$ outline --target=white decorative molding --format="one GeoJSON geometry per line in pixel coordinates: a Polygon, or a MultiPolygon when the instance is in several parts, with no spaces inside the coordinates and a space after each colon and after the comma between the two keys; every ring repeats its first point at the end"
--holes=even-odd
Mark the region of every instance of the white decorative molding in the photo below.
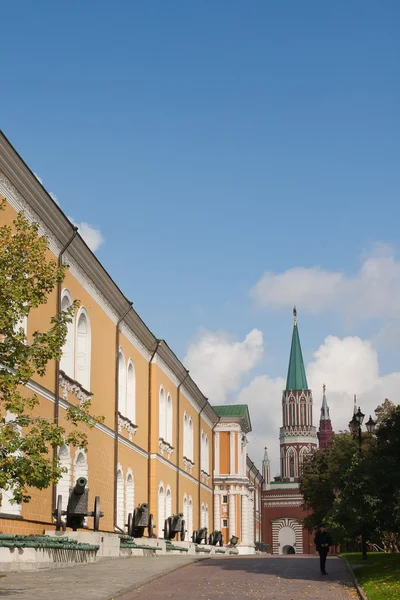
{"type": "Polygon", "coordinates": [[[222,423],[218,423],[215,429],[219,431],[240,431],[241,429],[240,424],[239,424],[235,422],[230,423],[224,422],[222,423]]]}
{"type": "Polygon", "coordinates": [[[118,433],[122,433],[122,432],[124,428],[126,430],[130,441],[131,441],[133,436],[135,435],[138,428],[138,426],[132,423],[128,418],[124,416],[119,412],[118,413],[118,433]]]}
{"type": "Polygon", "coordinates": [[[88,391],[78,382],[72,379],[68,376],[62,371],[60,371],[59,378],[59,384],[63,391],[63,396],[62,396],[65,401],[68,401],[68,394],[70,393],[74,394],[81,404],[90,401],[93,395],[94,394],[88,391]]]}
{"type": "Polygon", "coordinates": [[[178,387],[179,383],[180,383],[178,379],[166,364],[157,352],[153,360],[153,364],[155,364],[159,367],[175,386],[176,387],[178,387]]]}
{"type": "Polygon", "coordinates": [[[174,450],[174,447],[173,447],[167,442],[162,438],[159,438],[159,445],[160,451],[162,456],[164,456],[164,452],[165,452],[168,458],[169,460],[174,450]]]}
{"type": "Polygon", "coordinates": [[[189,459],[187,457],[183,457],[184,468],[190,473],[188,474],[192,474],[194,466],[195,466],[194,462],[193,462],[189,459]]]}
{"type": "Polygon", "coordinates": [[[202,470],[201,471],[201,482],[208,486],[210,478],[210,476],[206,471],[202,470]]]}

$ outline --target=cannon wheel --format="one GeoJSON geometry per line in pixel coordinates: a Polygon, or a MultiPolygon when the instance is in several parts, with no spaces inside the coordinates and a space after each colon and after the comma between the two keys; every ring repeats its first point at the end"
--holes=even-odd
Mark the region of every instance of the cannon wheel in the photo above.
{"type": "Polygon", "coordinates": [[[93,517],[94,515],[94,531],[98,531],[99,529],[101,515],[100,506],[100,497],[96,495],[95,499],[94,510],[93,517]]]}
{"type": "Polygon", "coordinates": [[[221,535],[219,542],[220,547],[223,547],[223,536],[221,535]]]}
{"type": "Polygon", "coordinates": [[[214,544],[215,538],[214,533],[211,533],[209,539],[209,544],[213,546],[214,544]]]}
{"type": "Polygon", "coordinates": [[[192,534],[192,541],[193,543],[197,543],[197,532],[198,534],[197,530],[194,530],[192,534]]]}
{"type": "Polygon", "coordinates": [[[185,540],[185,520],[182,520],[182,522],[180,534],[180,540],[183,541],[185,540]]]}
{"type": "Polygon", "coordinates": [[[170,517],[166,519],[164,525],[164,539],[168,540],[170,539],[171,529],[170,517]]]}
{"type": "Polygon", "coordinates": [[[128,536],[133,537],[133,518],[132,513],[129,513],[128,516],[127,530],[128,536]]]}
{"type": "Polygon", "coordinates": [[[148,530],[148,537],[151,538],[153,537],[154,523],[154,519],[152,514],[149,515],[148,530]]]}
{"type": "Polygon", "coordinates": [[[58,495],[57,500],[57,507],[55,512],[56,522],[56,531],[60,531],[63,527],[62,516],[62,495],[58,495]]]}

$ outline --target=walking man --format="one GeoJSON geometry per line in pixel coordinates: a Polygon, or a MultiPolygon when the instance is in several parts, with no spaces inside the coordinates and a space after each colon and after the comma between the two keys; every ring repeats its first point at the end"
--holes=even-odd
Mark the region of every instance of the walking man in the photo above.
{"type": "Polygon", "coordinates": [[[319,554],[320,558],[320,566],[321,574],[326,575],[327,573],[325,569],[326,563],[327,555],[329,551],[329,547],[332,545],[332,541],[331,537],[327,531],[325,525],[321,524],[318,531],[315,536],[314,541],[316,549],[319,554]]]}

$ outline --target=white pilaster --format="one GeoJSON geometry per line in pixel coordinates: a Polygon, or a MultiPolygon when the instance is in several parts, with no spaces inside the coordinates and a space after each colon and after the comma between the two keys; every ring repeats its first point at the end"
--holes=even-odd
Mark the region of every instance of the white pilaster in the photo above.
{"type": "Polygon", "coordinates": [[[214,528],[217,532],[221,530],[221,511],[220,504],[221,498],[220,494],[215,494],[214,497],[214,528]]]}
{"type": "MultiPolygon", "coordinates": [[[[231,489],[229,493],[229,538],[230,540],[231,536],[236,535],[236,509],[235,505],[236,497],[235,491],[231,489]]],[[[227,542],[229,541],[228,539],[227,542]]]]}
{"type": "Polygon", "coordinates": [[[253,499],[249,498],[248,507],[248,511],[249,533],[249,542],[248,540],[249,545],[253,545],[255,537],[254,532],[255,523],[254,520],[254,497],[253,495],[253,499]]]}
{"type": "Polygon", "coordinates": [[[230,434],[230,474],[236,474],[235,471],[235,432],[231,431],[230,434]]]}
{"type": "Polygon", "coordinates": [[[248,497],[246,492],[241,497],[241,545],[249,545],[249,514],[248,497]]]}

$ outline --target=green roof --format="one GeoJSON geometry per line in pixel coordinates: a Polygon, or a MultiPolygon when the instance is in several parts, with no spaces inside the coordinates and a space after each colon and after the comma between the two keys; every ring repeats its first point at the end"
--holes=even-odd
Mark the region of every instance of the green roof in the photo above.
{"type": "Polygon", "coordinates": [[[249,412],[247,404],[237,404],[235,405],[226,405],[212,406],[217,415],[221,418],[225,418],[232,419],[236,421],[239,421],[243,431],[247,433],[251,431],[251,425],[249,412]]]}
{"type": "Polygon", "coordinates": [[[308,390],[308,386],[306,376],[300,343],[297,323],[295,322],[293,329],[292,341],[289,364],[286,387],[286,391],[293,390],[308,390]]]}
{"type": "Polygon", "coordinates": [[[248,409],[248,406],[245,404],[241,405],[227,405],[213,406],[214,411],[216,412],[218,416],[223,417],[245,417],[248,409]]]}

